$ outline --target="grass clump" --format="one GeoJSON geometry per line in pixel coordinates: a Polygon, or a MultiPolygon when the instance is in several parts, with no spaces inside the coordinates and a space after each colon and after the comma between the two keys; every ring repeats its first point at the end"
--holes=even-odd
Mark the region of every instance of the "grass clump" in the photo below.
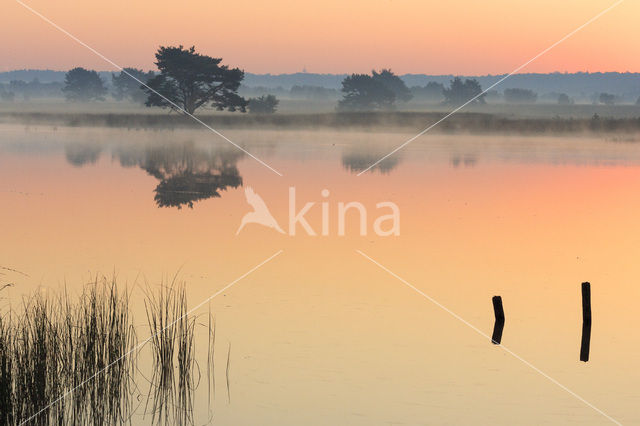
{"type": "Polygon", "coordinates": [[[66,293],[60,298],[47,298],[41,292],[25,300],[19,313],[12,311],[0,317],[0,424],[14,424],[27,421],[31,424],[87,424],[102,425],[120,423],[130,415],[127,395],[130,389],[133,370],[133,359],[124,355],[135,346],[135,333],[129,314],[127,293],[120,293],[114,281],[97,280],[86,286],[76,303],[72,303],[66,293]],[[91,386],[82,386],[88,381],[92,381],[91,386]]]}
{"type": "MultiPolygon", "coordinates": [[[[195,338],[196,316],[188,311],[185,285],[160,286],[159,291],[148,291],[144,301],[150,337],[138,345],[127,292],[118,290],[115,281],[102,278],[86,285],[79,296],[72,298],[65,291],[59,298],[43,292],[24,299],[19,310],[10,309],[0,317],[0,424],[59,425],[106,425],[131,423],[145,391],[136,380],[140,372],[138,360],[143,350],[153,361],[144,414],[152,412],[151,424],[194,424],[193,413],[194,393],[200,380],[200,373],[195,354],[195,338]]],[[[207,347],[207,377],[209,396],[212,382],[215,391],[213,356],[215,340],[215,326],[209,311],[207,347]]]]}
{"type": "Polygon", "coordinates": [[[186,292],[184,285],[161,286],[157,293],[149,292],[145,300],[146,313],[151,336],[151,350],[153,355],[154,365],[149,397],[147,401],[152,403],[152,422],[163,424],[189,424],[193,423],[192,393],[195,388],[194,381],[194,333],[196,321],[194,316],[188,314],[186,292]]]}

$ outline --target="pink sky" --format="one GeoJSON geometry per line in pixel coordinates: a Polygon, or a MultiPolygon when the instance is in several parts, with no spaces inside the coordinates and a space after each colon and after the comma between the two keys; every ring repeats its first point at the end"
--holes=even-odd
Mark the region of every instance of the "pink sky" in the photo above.
{"type": "MultiPolygon", "coordinates": [[[[123,0],[78,2],[69,0],[23,0],[30,6],[121,66],[153,69],[154,53],[159,45],[195,45],[200,52],[223,58],[225,63],[256,73],[285,73],[301,71],[305,67],[310,72],[325,73],[366,72],[373,68],[391,67],[397,73],[458,74],[497,74],[509,72],[613,4],[615,0],[541,0],[534,2],[519,0],[468,0],[447,2],[408,0],[335,0],[296,2],[283,1],[213,2],[209,0],[197,0],[181,3],[165,0],[131,2],[123,0]]],[[[526,68],[521,72],[584,71],[640,71],[640,54],[637,42],[637,18],[640,14],[640,2],[628,0],[526,68]]],[[[66,70],[77,65],[107,71],[113,67],[14,1],[10,0],[4,4],[0,37],[5,42],[0,45],[0,70],[31,68],[66,70]]]]}

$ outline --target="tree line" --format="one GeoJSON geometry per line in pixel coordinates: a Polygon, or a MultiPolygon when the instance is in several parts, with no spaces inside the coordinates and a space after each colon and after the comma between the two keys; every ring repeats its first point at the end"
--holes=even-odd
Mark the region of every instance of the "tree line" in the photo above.
{"type": "MultiPolygon", "coordinates": [[[[112,74],[113,95],[116,100],[128,99],[134,102],[142,102],[149,107],[166,108],[188,114],[192,114],[198,109],[205,106],[220,110],[262,113],[272,113],[276,111],[279,102],[273,95],[269,95],[246,99],[237,93],[245,73],[238,68],[232,68],[221,63],[222,59],[200,54],[195,51],[195,47],[186,48],[182,46],[170,47],[161,46],[155,54],[158,72],[147,72],[134,68],[125,68],[118,74],[112,74]]],[[[71,101],[103,101],[107,93],[105,83],[96,71],[77,67],[66,73],[63,90],[66,98],[71,101]]]]}
{"type": "MultiPolygon", "coordinates": [[[[343,97],[338,103],[338,110],[348,111],[359,110],[390,110],[395,108],[398,103],[407,102],[412,99],[437,101],[446,106],[453,107],[469,104],[484,105],[489,98],[493,101],[502,101],[509,104],[535,104],[538,99],[538,94],[532,90],[520,88],[507,88],[500,94],[496,90],[484,91],[477,79],[456,77],[451,80],[448,88],[438,82],[429,82],[425,87],[415,86],[408,88],[402,79],[388,69],[384,69],[377,73],[374,69],[371,74],[353,74],[345,78],[342,84],[343,97]]],[[[608,93],[595,93],[591,99],[593,104],[613,105],[621,101],[617,96],[608,93]]],[[[546,102],[554,102],[560,105],[574,105],[574,100],[565,93],[551,93],[546,95],[546,102]]],[[[636,104],[640,106],[640,97],[636,104]]]]}
{"type": "MultiPolygon", "coordinates": [[[[272,93],[246,99],[238,93],[245,71],[222,64],[222,60],[198,53],[193,46],[189,48],[161,46],[155,54],[157,71],[146,72],[135,68],[124,68],[120,73],[111,75],[112,95],[116,100],[128,100],[148,106],[164,108],[190,114],[203,107],[219,110],[247,112],[263,114],[273,113],[278,109],[279,101],[272,93]]],[[[344,78],[337,106],[337,111],[361,111],[392,110],[411,99],[436,101],[449,106],[458,106],[468,103],[483,105],[489,99],[497,99],[501,96],[506,103],[523,104],[536,103],[538,95],[530,89],[506,88],[501,95],[496,91],[485,92],[476,78],[453,78],[447,88],[442,83],[430,82],[425,87],[416,86],[409,88],[401,78],[387,68],[367,74],[352,74],[344,78]]],[[[67,72],[61,89],[68,101],[104,101],[108,92],[105,82],[96,71],[77,67],[67,72]]],[[[294,86],[290,92],[293,97],[329,99],[337,94],[336,90],[310,86],[294,86]]],[[[620,99],[605,92],[593,96],[593,102],[612,106],[620,99]]],[[[552,94],[559,105],[570,105],[574,101],[565,93],[552,94]]],[[[0,86],[0,100],[12,100],[15,93],[0,86]]],[[[11,81],[10,87],[22,88],[29,87],[29,83],[11,81]]]]}

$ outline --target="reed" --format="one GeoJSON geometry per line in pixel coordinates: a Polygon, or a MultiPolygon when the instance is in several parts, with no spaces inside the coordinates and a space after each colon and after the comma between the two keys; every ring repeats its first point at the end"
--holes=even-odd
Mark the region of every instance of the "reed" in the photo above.
{"type": "Polygon", "coordinates": [[[15,377],[13,373],[14,369],[13,364],[14,357],[12,352],[14,345],[14,334],[10,326],[11,318],[7,320],[0,316],[0,424],[11,424],[15,423],[15,419],[14,415],[16,411],[14,406],[15,400],[13,390],[15,377]]]}
{"type": "Polygon", "coordinates": [[[193,411],[194,370],[195,366],[194,342],[195,316],[188,314],[186,292],[184,284],[176,285],[175,280],[168,286],[161,286],[158,292],[148,292],[145,301],[145,306],[150,333],[151,350],[153,354],[154,365],[147,407],[151,404],[152,422],[158,424],[189,424],[193,423],[192,415],[193,411]]]}
{"type": "Polygon", "coordinates": [[[0,416],[3,424],[13,424],[28,420],[30,424],[88,424],[101,425],[121,423],[131,414],[125,396],[129,392],[133,360],[122,356],[135,345],[135,333],[129,316],[128,297],[118,292],[115,281],[97,280],[85,288],[76,303],[71,303],[67,294],[59,298],[46,297],[41,292],[24,300],[22,308],[18,313],[11,310],[0,318],[0,416]],[[81,386],[84,382],[93,378],[91,386],[81,386]],[[65,397],[70,390],[75,390],[65,397]]]}
{"type": "MultiPolygon", "coordinates": [[[[185,285],[161,286],[159,290],[146,292],[145,306],[150,334],[149,345],[138,345],[127,292],[119,290],[115,281],[101,278],[84,287],[80,295],[72,298],[65,291],[60,297],[40,292],[24,300],[19,310],[9,309],[0,318],[0,425],[26,423],[40,425],[106,425],[130,423],[137,407],[132,404],[143,395],[138,382],[138,358],[142,350],[150,352],[153,362],[145,408],[152,406],[152,424],[194,424],[193,413],[194,392],[200,381],[199,368],[196,361],[195,344],[196,317],[188,312],[185,285]]],[[[215,324],[209,311],[207,350],[207,375],[210,389],[213,378],[213,355],[215,340],[215,324]]]]}
{"type": "MultiPolygon", "coordinates": [[[[543,134],[628,133],[636,133],[640,128],[640,121],[637,117],[637,109],[629,116],[599,116],[591,111],[591,116],[586,116],[588,105],[583,108],[578,108],[572,116],[562,117],[512,117],[510,112],[502,113],[480,112],[460,112],[449,118],[434,128],[431,132],[440,133],[488,133],[543,134]]],[[[205,123],[216,128],[267,128],[284,129],[288,128],[303,129],[311,128],[352,129],[402,129],[416,131],[440,120],[447,114],[449,110],[440,112],[432,111],[401,111],[355,112],[281,113],[268,115],[210,114],[199,115],[200,119],[205,123]]],[[[189,117],[177,114],[139,113],[90,113],[38,112],[2,112],[0,116],[0,122],[18,122],[27,125],[60,125],[74,127],[106,127],[136,129],[161,129],[196,128],[200,125],[189,117]]],[[[603,109],[602,115],[611,111],[603,109]]]]}

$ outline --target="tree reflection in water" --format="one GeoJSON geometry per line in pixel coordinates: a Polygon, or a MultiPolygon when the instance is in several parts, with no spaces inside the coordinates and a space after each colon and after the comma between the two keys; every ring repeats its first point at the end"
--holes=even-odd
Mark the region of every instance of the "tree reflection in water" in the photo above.
{"type": "MultiPolygon", "coordinates": [[[[343,154],[342,159],[342,164],[345,169],[352,173],[358,173],[365,170],[385,155],[383,152],[378,154],[361,150],[353,150],[343,154]]],[[[387,174],[397,166],[400,162],[398,154],[394,154],[381,161],[370,169],[370,171],[378,171],[383,174],[387,174]]]]}
{"type": "Polygon", "coordinates": [[[155,190],[154,200],[159,207],[175,207],[180,208],[185,205],[192,209],[194,202],[210,198],[221,197],[220,192],[230,187],[236,188],[242,185],[242,178],[239,173],[236,164],[242,153],[237,151],[206,150],[195,146],[191,143],[175,146],[153,147],[146,150],[138,161],[137,165],[160,181],[155,190]]]}
{"type": "Polygon", "coordinates": [[[65,156],[68,163],[76,167],[81,167],[87,164],[96,164],[100,158],[102,147],[95,143],[88,143],[84,144],[71,144],[65,146],[65,156]]]}
{"type": "MultiPolygon", "coordinates": [[[[236,163],[244,154],[240,151],[229,148],[222,149],[206,148],[191,142],[180,143],[172,143],[150,146],[141,146],[135,143],[128,145],[122,144],[112,149],[113,157],[124,167],[139,167],[160,181],[155,189],[154,199],[158,207],[175,207],[179,209],[186,205],[190,208],[198,201],[221,196],[221,191],[241,186],[243,182],[236,163]]],[[[72,165],[80,167],[86,164],[93,164],[97,162],[102,148],[97,144],[74,144],[65,147],[67,161],[72,165]]]]}

